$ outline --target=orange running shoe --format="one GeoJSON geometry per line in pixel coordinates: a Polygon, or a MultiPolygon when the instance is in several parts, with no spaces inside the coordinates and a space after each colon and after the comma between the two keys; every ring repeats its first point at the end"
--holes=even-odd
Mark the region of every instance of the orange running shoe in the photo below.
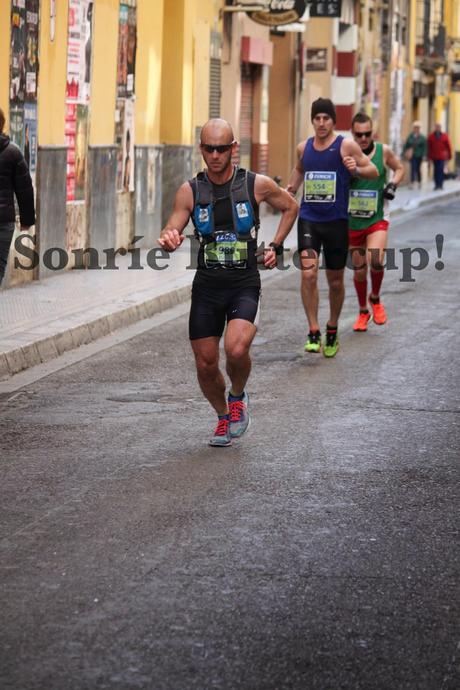
{"type": "Polygon", "coordinates": [[[352,330],[362,332],[367,331],[368,323],[372,318],[372,317],[369,311],[367,312],[360,312],[357,318],[352,330]]]}
{"type": "Polygon", "coordinates": [[[386,323],[387,319],[385,308],[381,302],[375,304],[370,301],[371,309],[372,307],[373,317],[374,323],[378,325],[382,325],[386,323]]]}

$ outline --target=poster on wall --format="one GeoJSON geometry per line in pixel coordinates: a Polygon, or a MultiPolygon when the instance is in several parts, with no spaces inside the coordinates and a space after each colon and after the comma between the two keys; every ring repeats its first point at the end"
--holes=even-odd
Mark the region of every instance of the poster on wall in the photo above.
{"type": "Polygon", "coordinates": [[[11,34],[10,57],[10,104],[24,103],[25,99],[26,83],[26,21],[25,0],[12,0],[11,11],[11,34]]]}
{"type": "Polygon", "coordinates": [[[67,192],[66,197],[68,201],[73,201],[75,198],[75,150],[76,128],[76,120],[77,104],[66,103],[65,114],[65,141],[67,148],[67,180],[66,184],[67,192]]]}
{"type": "Polygon", "coordinates": [[[119,9],[119,28],[117,66],[117,99],[115,113],[115,140],[117,147],[117,190],[121,192],[126,191],[134,192],[134,102],[136,45],[137,41],[136,14],[136,4],[134,0],[128,0],[121,3],[119,9]]]}
{"type": "Polygon", "coordinates": [[[26,45],[25,49],[26,59],[26,92],[25,97],[28,102],[35,102],[37,98],[37,83],[38,61],[38,34],[39,0],[27,0],[25,18],[25,31],[26,45]]]}
{"type": "Polygon", "coordinates": [[[85,199],[86,163],[87,161],[88,122],[88,106],[80,104],[76,105],[76,122],[75,145],[75,187],[74,200],[80,201],[85,199]]]}
{"type": "Polygon", "coordinates": [[[24,148],[24,105],[10,105],[10,121],[9,132],[11,141],[17,145],[23,152],[24,148]]]}
{"type": "Polygon", "coordinates": [[[115,113],[115,143],[117,147],[117,191],[123,191],[123,150],[124,128],[124,119],[125,99],[117,99],[115,113]]]}
{"type": "Polygon", "coordinates": [[[88,103],[90,96],[90,74],[91,68],[93,0],[69,0],[68,33],[67,62],[67,80],[66,93],[67,99],[84,104],[88,103]]]}
{"type": "Polygon", "coordinates": [[[134,101],[131,99],[117,99],[115,121],[115,141],[117,148],[117,191],[134,191],[134,101]]]}
{"type": "Polygon", "coordinates": [[[135,66],[137,41],[136,16],[136,9],[134,5],[129,5],[124,3],[120,5],[119,14],[119,31],[118,48],[117,71],[117,93],[118,97],[130,97],[134,95],[135,79],[135,66]]]}
{"type": "Polygon", "coordinates": [[[155,210],[156,188],[156,152],[150,148],[148,152],[147,175],[147,213],[152,214],[155,210]]]}
{"type": "Polygon", "coordinates": [[[135,66],[137,42],[136,23],[136,11],[135,7],[130,7],[128,13],[128,34],[127,57],[127,96],[132,96],[134,93],[135,83],[134,85],[135,75],[135,66]]]}
{"type": "Polygon", "coordinates": [[[85,196],[86,164],[87,154],[91,69],[93,0],[69,0],[67,58],[66,100],[65,133],[66,144],[68,148],[67,159],[67,201],[75,201],[84,200],[85,196]]]}
{"type": "Polygon", "coordinates": [[[34,178],[36,172],[37,158],[37,107],[36,103],[26,103],[24,107],[24,157],[28,165],[32,178],[34,178]]]}
{"type": "Polygon", "coordinates": [[[134,102],[130,99],[117,99],[115,121],[115,141],[117,148],[117,191],[134,191],[134,102]]]}
{"type": "Polygon", "coordinates": [[[35,174],[37,162],[37,110],[36,106],[37,94],[38,59],[39,5],[39,0],[11,0],[10,78],[9,89],[9,107],[10,133],[11,139],[22,151],[29,167],[33,182],[35,182],[35,174]]]}
{"type": "Polygon", "coordinates": [[[127,58],[128,36],[128,6],[124,4],[121,4],[119,10],[119,22],[118,45],[117,74],[117,93],[119,97],[125,97],[127,92],[127,58]]]}

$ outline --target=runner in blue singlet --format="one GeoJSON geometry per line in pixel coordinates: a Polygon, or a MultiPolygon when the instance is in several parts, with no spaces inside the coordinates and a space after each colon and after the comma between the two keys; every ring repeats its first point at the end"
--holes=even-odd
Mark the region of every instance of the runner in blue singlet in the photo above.
{"type": "Polygon", "coordinates": [[[310,330],[304,347],[307,352],[319,352],[321,348],[321,336],[318,319],[318,277],[319,253],[323,248],[329,291],[330,315],[326,328],[326,337],[323,343],[323,354],[327,357],[334,357],[339,347],[337,332],[338,322],[344,298],[344,269],[346,264],[348,248],[348,204],[350,179],[357,175],[370,178],[378,176],[377,169],[354,141],[342,137],[334,132],[336,117],[334,104],[328,99],[319,98],[312,103],[311,116],[315,136],[299,144],[297,148],[298,162],[291,175],[286,191],[295,194],[302,183],[303,191],[298,223],[298,246],[301,264],[301,295],[310,330]]]}

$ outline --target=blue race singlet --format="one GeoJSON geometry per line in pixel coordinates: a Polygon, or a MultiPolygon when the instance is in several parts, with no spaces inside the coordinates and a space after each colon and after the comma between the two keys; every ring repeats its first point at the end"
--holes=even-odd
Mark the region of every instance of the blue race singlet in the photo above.
{"type": "Polygon", "coordinates": [[[328,222],[341,219],[348,220],[349,191],[351,175],[343,163],[340,150],[344,137],[338,134],[334,141],[323,151],[316,150],[313,145],[314,138],[312,137],[307,140],[301,161],[304,175],[302,199],[299,216],[305,220],[317,222],[328,222]]]}

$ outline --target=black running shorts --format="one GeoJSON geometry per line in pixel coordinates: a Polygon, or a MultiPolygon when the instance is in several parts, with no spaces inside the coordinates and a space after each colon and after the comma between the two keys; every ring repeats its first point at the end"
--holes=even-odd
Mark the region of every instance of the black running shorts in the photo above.
{"type": "Polygon", "coordinates": [[[348,235],[348,220],[341,219],[327,222],[321,222],[311,221],[300,218],[298,220],[298,248],[299,252],[305,250],[312,249],[319,255],[321,248],[323,249],[325,264],[327,269],[337,270],[345,268],[347,260],[349,236],[348,235]]]}
{"type": "Polygon", "coordinates": [[[217,288],[212,290],[195,285],[192,289],[192,298],[189,322],[189,336],[191,340],[213,336],[221,337],[226,323],[233,319],[243,319],[257,325],[259,312],[260,296],[260,287],[217,288]]]}

